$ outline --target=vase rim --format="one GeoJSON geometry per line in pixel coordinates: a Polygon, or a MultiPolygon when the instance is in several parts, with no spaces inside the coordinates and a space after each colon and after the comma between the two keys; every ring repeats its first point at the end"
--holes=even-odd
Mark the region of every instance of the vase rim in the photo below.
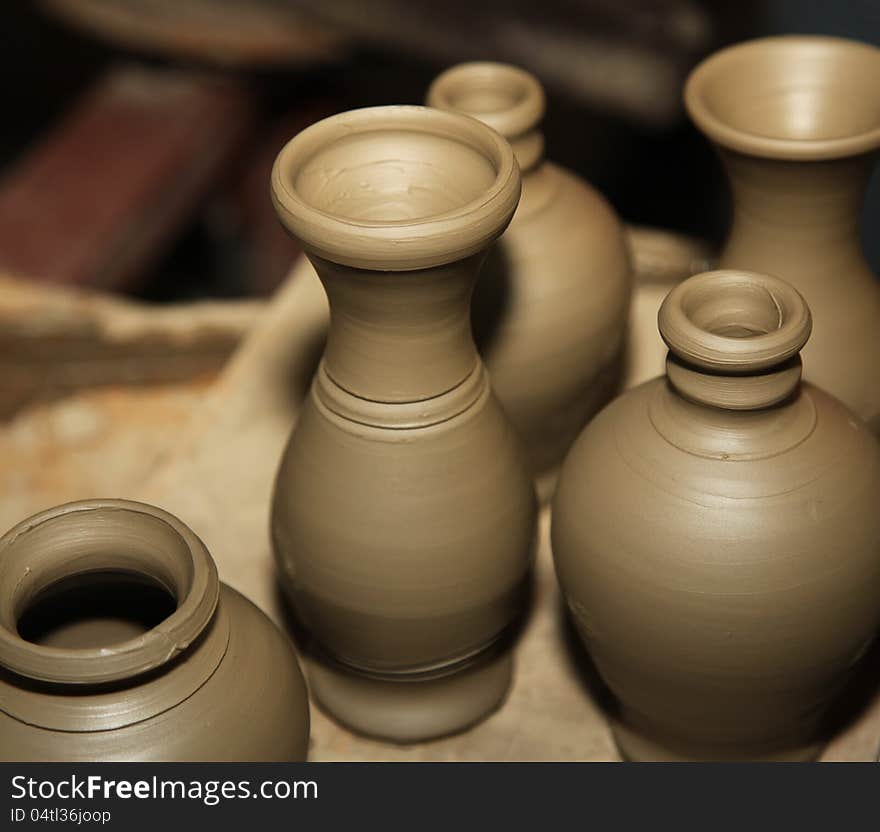
{"type": "Polygon", "coordinates": [[[480,120],[510,140],[538,127],[545,113],[545,98],[543,87],[532,74],[516,66],[499,62],[475,61],[455,65],[438,75],[430,85],[426,99],[429,106],[464,113],[480,120]],[[490,102],[485,99],[473,99],[475,92],[498,96],[490,102]]]}
{"type": "MultiPolygon", "coordinates": [[[[734,78],[738,89],[746,89],[752,78],[756,84],[766,83],[771,64],[779,68],[782,81],[795,60],[826,58],[832,62],[860,60],[873,66],[859,75],[875,76],[880,72],[880,49],[870,44],[846,38],[820,35],[780,35],[743,41],[719,50],[705,59],[692,70],[685,84],[683,98],[689,115],[699,129],[721,147],[748,155],[785,161],[821,161],[856,156],[880,149],[880,102],[878,100],[876,126],[869,125],[833,136],[794,136],[774,135],[758,126],[736,125],[718,113],[712,90],[713,84],[726,77],[734,78]],[[755,60],[763,60],[768,71],[757,72],[755,60]],[[745,76],[751,69],[751,78],[745,76]]],[[[785,91],[782,83],[773,92],[785,91]]],[[[801,85],[800,93],[809,89],[808,85],[801,85]]],[[[835,91],[830,84],[827,95],[835,91]]]]}
{"type": "Polygon", "coordinates": [[[796,356],[809,338],[812,326],[811,313],[804,298],[787,282],[769,275],[737,270],[718,270],[701,273],[686,279],[672,290],[663,301],[658,316],[660,334],[672,353],[687,364],[720,374],[738,374],[759,373],[778,367],[796,356]]]}
{"type": "Polygon", "coordinates": [[[170,661],[197,640],[214,616],[221,588],[215,565],[202,541],[179,519],[157,507],[130,500],[94,499],[68,503],[43,511],[19,523],[0,538],[0,667],[33,680],[62,684],[101,684],[131,678],[152,671],[170,661]],[[55,647],[28,642],[16,630],[19,617],[44,590],[66,578],[100,572],[137,574],[156,581],[175,597],[177,607],[169,616],[139,636],[113,644],[84,648],[55,647]]]}
{"type": "Polygon", "coordinates": [[[352,110],[319,121],[294,136],[279,153],[273,168],[271,183],[272,198],[281,221],[308,253],[350,267],[388,271],[408,271],[451,263],[479,253],[503,232],[513,215],[519,199],[521,185],[519,168],[512,149],[505,139],[482,122],[467,115],[414,105],[396,105],[352,110]],[[453,208],[412,218],[390,219],[360,219],[326,211],[305,197],[297,185],[297,176],[315,155],[340,140],[383,130],[393,137],[405,134],[418,134],[460,144],[481,156],[492,167],[492,183],[453,208]]]}

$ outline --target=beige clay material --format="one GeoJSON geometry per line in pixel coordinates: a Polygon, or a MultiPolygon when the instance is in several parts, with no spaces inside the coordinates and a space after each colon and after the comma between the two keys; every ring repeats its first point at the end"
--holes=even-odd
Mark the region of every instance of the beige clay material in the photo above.
{"type": "Polygon", "coordinates": [[[520,193],[520,178],[513,152],[504,139],[475,119],[423,107],[382,107],[349,112],[316,123],[293,138],[279,154],[272,176],[272,195],[282,223],[300,240],[327,293],[331,312],[325,353],[280,464],[272,504],[271,534],[281,582],[297,617],[315,641],[314,658],[331,666],[316,673],[313,693],[342,723],[400,742],[463,729],[497,706],[508,688],[489,673],[482,696],[475,698],[472,668],[500,642],[523,609],[535,530],[535,498],[521,442],[492,394],[470,331],[470,294],[485,251],[510,222],[520,193]],[[393,696],[407,721],[376,709],[376,685],[331,672],[330,667],[398,687],[393,696]],[[447,713],[439,718],[431,685],[441,690],[447,713]]]}
{"type": "Polygon", "coordinates": [[[566,460],[553,506],[552,545],[559,579],[577,628],[600,673],[620,703],[615,739],[629,759],[814,759],[822,749],[829,707],[874,639],[880,618],[880,445],[863,423],[835,398],[801,379],[800,351],[810,334],[811,318],[804,299],[788,284],[769,276],[726,270],[690,277],[669,294],[660,310],[659,329],[669,348],[666,376],[643,384],[618,398],[586,428],[566,460]]]}
{"type": "Polygon", "coordinates": [[[25,520],[0,538],[0,759],[25,761],[289,761],[306,759],[310,712],[304,680],[289,642],[253,604],[219,581],[215,565],[201,541],[178,519],[158,508],[127,500],[90,500],[60,505],[25,520]],[[94,601],[101,587],[126,594],[126,584],[152,587],[168,600],[160,621],[135,621],[137,609],[115,610],[115,617],[104,617],[94,601]],[[71,589],[77,589],[77,603],[33,641],[20,633],[29,610],[45,599],[44,608],[58,612],[71,589]],[[259,712],[259,718],[242,720],[242,714],[259,712]]]}
{"type": "Polygon", "coordinates": [[[427,103],[433,107],[466,113],[493,127],[511,143],[522,172],[522,196],[512,223],[490,252],[474,291],[473,323],[478,349],[489,371],[494,390],[512,423],[523,436],[542,499],[550,497],[562,458],[587,420],[609,401],[621,382],[621,359],[632,281],[632,264],[623,227],[610,205],[594,188],[573,173],[544,159],[544,139],[540,127],[546,101],[540,84],[530,73],[503,63],[475,62],[457,65],[439,75],[428,90],[427,103]]]}
{"type": "MultiPolygon", "coordinates": [[[[326,307],[325,296],[310,264],[303,257],[216,383],[148,387],[119,385],[80,390],[55,401],[28,405],[0,428],[0,468],[7,495],[0,505],[0,529],[48,506],[104,492],[131,496],[169,508],[207,543],[224,582],[246,595],[282,626],[285,620],[268,541],[270,490],[277,462],[314,369],[320,338],[326,307]]],[[[513,684],[501,708],[467,731],[429,742],[402,745],[380,742],[352,733],[317,708],[312,708],[309,759],[319,761],[618,760],[607,724],[614,712],[593,684],[585,684],[587,654],[564,620],[549,547],[549,511],[542,511],[531,607],[516,646],[513,684]]],[[[842,717],[820,759],[832,761],[868,761],[876,758],[880,725],[876,661],[863,662],[857,700],[842,703],[842,717]]],[[[651,245],[644,247],[642,232],[632,235],[638,268],[657,274],[684,268],[697,248],[660,231],[647,230],[651,245]]]]}
{"type": "Polygon", "coordinates": [[[880,432],[880,339],[876,330],[880,314],[880,287],[861,252],[859,226],[864,193],[880,147],[880,48],[838,38],[787,36],[745,42],[720,51],[695,68],[687,83],[683,99],[693,120],[717,148],[730,180],[734,207],[733,225],[719,261],[720,268],[737,268],[769,273],[788,280],[805,296],[814,316],[814,333],[804,352],[807,378],[840,399],[880,432]]]}

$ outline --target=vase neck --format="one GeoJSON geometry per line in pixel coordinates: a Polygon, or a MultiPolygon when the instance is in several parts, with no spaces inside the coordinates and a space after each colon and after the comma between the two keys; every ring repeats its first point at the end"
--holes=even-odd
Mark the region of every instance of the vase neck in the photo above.
{"type": "Polygon", "coordinates": [[[719,266],[752,269],[783,275],[799,286],[833,273],[836,279],[865,268],[860,239],[860,218],[864,197],[874,160],[873,153],[855,157],[820,161],[789,161],[755,157],[724,149],[720,153],[730,181],[734,210],[730,234],[719,266]]]}
{"type": "Polygon", "coordinates": [[[361,399],[374,402],[399,403],[422,401],[443,395],[464,382],[480,363],[471,333],[470,301],[473,285],[483,258],[481,253],[446,265],[411,271],[374,271],[339,265],[315,256],[310,257],[327,293],[330,307],[330,327],[324,355],[324,369],[328,377],[343,390],[361,399]]]}
{"type": "Polygon", "coordinates": [[[667,377],[670,386],[683,398],[702,406],[729,411],[754,411],[771,408],[793,395],[798,389],[801,376],[800,350],[808,339],[812,325],[810,313],[801,295],[788,284],[778,278],[744,271],[720,270],[691,277],[672,290],[663,303],[657,318],[661,336],[668,346],[667,377]]]}

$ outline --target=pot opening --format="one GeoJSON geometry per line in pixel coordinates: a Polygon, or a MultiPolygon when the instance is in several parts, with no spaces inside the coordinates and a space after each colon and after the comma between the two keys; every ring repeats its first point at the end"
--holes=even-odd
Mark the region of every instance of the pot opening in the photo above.
{"type": "Polygon", "coordinates": [[[542,87],[535,77],[517,67],[501,63],[484,62],[458,64],[444,72],[432,83],[427,99],[429,105],[441,109],[461,112],[479,119],[510,140],[537,128],[544,114],[544,95],[542,87]]]}
{"type": "Polygon", "coordinates": [[[880,50],[855,42],[829,37],[787,37],[762,39],[734,46],[713,55],[695,70],[688,83],[684,99],[695,122],[721,145],[744,151],[774,155],[773,143],[785,143],[791,147],[778,149],[782,156],[794,154],[803,158],[826,158],[861,151],[880,144],[880,102],[875,81],[880,73],[880,50]],[[849,148],[853,142],[866,147],[849,148]]]}
{"type": "Polygon", "coordinates": [[[498,172],[489,158],[474,147],[453,137],[415,130],[385,128],[352,133],[331,141],[306,160],[295,174],[293,183],[298,196],[314,209],[348,220],[373,222],[408,223],[460,209],[475,201],[493,185],[498,172]]]}
{"type": "Polygon", "coordinates": [[[101,571],[69,576],[46,587],[29,603],[17,620],[17,633],[29,643],[65,649],[110,647],[143,635],[169,617],[177,608],[176,599],[161,583],[149,576],[133,572],[101,571]]]}
{"type": "Polygon", "coordinates": [[[700,287],[696,291],[683,295],[682,308],[689,321],[697,328],[710,334],[732,339],[747,339],[763,336],[781,329],[784,322],[783,308],[770,291],[759,285],[743,283],[700,287]]]}
{"type": "Polygon", "coordinates": [[[806,342],[811,330],[811,316],[805,301],[788,283],[768,275],[732,270],[717,270],[690,277],[674,288],[663,302],[658,317],[660,332],[672,353],[687,364],[721,374],[755,373],[780,365],[797,354],[806,342]]]}
{"type": "Polygon", "coordinates": [[[213,618],[220,592],[216,569],[201,541],[178,519],[156,507],[124,500],[89,500],[59,506],[22,521],[0,538],[0,665],[11,672],[40,681],[65,684],[96,684],[127,679],[160,667],[193,643],[213,618]]]}
{"type": "Polygon", "coordinates": [[[526,95],[526,91],[523,85],[513,82],[509,79],[493,82],[489,80],[475,83],[463,83],[456,89],[449,91],[450,108],[471,114],[477,117],[494,113],[503,112],[516,106],[523,101],[526,95]]]}

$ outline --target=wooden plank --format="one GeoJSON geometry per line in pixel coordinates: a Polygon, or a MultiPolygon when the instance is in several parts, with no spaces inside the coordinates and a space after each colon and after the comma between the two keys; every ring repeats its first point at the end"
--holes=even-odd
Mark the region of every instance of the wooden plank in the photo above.
{"type": "Polygon", "coordinates": [[[117,289],[134,287],[142,278],[147,267],[161,254],[217,180],[251,130],[256,118],[245,87],[189,73],[120,66],[105,75],[40,143],[31,149],[0,181],[0,270],[48,282],[117,289]]]}

